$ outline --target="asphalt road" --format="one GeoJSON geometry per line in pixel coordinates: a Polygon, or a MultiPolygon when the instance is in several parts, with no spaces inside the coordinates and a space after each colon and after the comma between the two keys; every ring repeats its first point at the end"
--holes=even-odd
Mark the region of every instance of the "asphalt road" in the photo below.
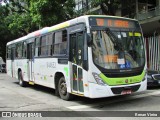
{"type": "MultiPolygon", "coordinates": [[[[52,89],[41,86],[35,85],[33,86],[31,85],[27,87],[20,87],[18,84],[18,80],[12,78],[5,74],[0,74],[0,110],[1,112],[8,111],[18,111],[22,114],[21,112],[28,111],[32,112],[41,111],[51,111],[49,112],[43,113],[43,112],[40,114],[45,115],[53,116],[55,115],[54,119],[67,119],[74,119],[78,120],[81,119],[85,120],[96,119],[106,119],[106,115],[108,119],[119,119],[120,115],[122,119],[135,119],[139,120],[145,118],[145,120],[151,120],[150,116],[141,116],[145,114],[147,115],[151,113],[153,119],[159,119],[156,115],[156,111],[158,111],[158,115],[160,115],[160,88],[153,88],[143,92],[125,96],[120,96],[105,98],[96,99],[92,99],[80,97],[76,97],[71,101],[65,101],[54,95],[54,90],[52,89]],[[138,116],[134,117],[131,115],[136,114],[136,113],[142,117],[138,116]],[[146,113],[141,114],[141,111],[149,111],[146,113]],[[50,112],[52,111],[57,111],[55,112],[50,112]],[[81,117],[81,116],[85,116],[86,117],[81,117]],[[129,116],[131,117],[126,117],[129,116]]],[[[43,118],[37,118],[38,120],[41,119],[53,119],[50,117],[47,117],[43,118]]],[[[13,119],[17,120],[21,118],[14,117],[13,119]]],[[[7,118],[1,117],[0,119],[5,119],[7,118]]],[[[28,119],[32,119],[34,118],[30,118],[28,119]]]]}

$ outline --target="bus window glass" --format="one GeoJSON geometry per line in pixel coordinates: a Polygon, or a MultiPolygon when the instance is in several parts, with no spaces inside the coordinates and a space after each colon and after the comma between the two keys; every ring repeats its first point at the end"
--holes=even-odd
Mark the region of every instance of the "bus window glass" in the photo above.
{"type": "Polygon", "coordinates": [[[46,36],[42,36],[41,39],[41,56],[45,56],[49,54],[47,53],[48,51],[47,52],[46,42],[47,44],[46,36]]]}
{"type": "Polygon", "coordinates": [[[55,44],[54,47],[54,54],[59,54],[59,44],[55,44]]]}
{"type": "Polygon", "coordinates": [[[35,57],[36,57],[40,56],[40,38],[36,38],[35,47],[35,57]]]}
{"type": "Polygon", "coordinates": [[[62,33],[62,42],[66,42],[67,40],[67,30],[63,30],[62,33]]]}
{"type": "Polygon", "coordinates": [[[62,42],[60,48],[60,54],[66,54],[67,52],[67,30],[63,30],[62,33],[62,42]]]}
{"type": "Polygon", "coordinates": [[[60,46],[59,48],[61,41],[62,43],[62,32],[60,31],[61,32],[57,32],[55,33],[55,37],[54,50],[54,54],[60,54],[60,46]]]}
{"type": "Polygon", "coordinates": [[[21,58],[22,56],[22,43],[17,43],[16,46],[16,58],[21,58]]]}
{"type": "Polygon", "coordinates": [[[46,42],[47,46],[47,50],[48,56],[51,56],[52,54],[52,46],[53,38],[53,34],[52,33],[48,35],[47,38],[47,44],[46,42]]]}
{"type": "Polygon", "coordinates": [[[67,31],[65,30],[58,32],[55,33],[55,37],[54,50],[54,54],[66,54],[67,52],[67,48],[66,50],[67,46],[67,31]]]}
{"type": "Polygon", "coordinates": [[[110,69],[118,69],[135,68],[143,66],[145,62],[144,49],[143,42],[142,38],[141,33],[137,32],[127,31],[117,32],[119,31],[113,31],[109,30],[109,31],[100,30],[98,31],[94,31],[92,32],[93,42],[92,48],[93,50],[93,57],[94,63],[103,68],[110,69]]]}
{"type": "Polygon", "coordinates": [[[22,51],[23,49],[22,56],[24,58],[26,58],[27,53],[26,55],[27,47],[27,46],[26,42],[23,42],[23,47],[22,51]]]}
{"type": "Polygon", "coordinates": [[[7,59],[11,59],[11,49],[9,45],[7,48],[7,59]]]}
{"type": "Polygon", "coordinates": [[[58,44],[62,42],[62,31],[58,32],[56,32],[55,35],[55,44],[58,44]]]}

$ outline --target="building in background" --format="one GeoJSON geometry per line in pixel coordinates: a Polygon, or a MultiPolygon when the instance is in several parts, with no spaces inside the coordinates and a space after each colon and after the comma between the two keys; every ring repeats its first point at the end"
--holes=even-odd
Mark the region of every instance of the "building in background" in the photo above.
{"type": "Polygon", "coordinates": [[[153,70],[160,71],[160,0],[75,0],[76,6],[75,8],[78,14],[78,15],[91,14],[98,14],[113,15],[131,18],[137,19],[140,23],[142,27],[144,35],[144,40],[146,44],[147,57],[148,63],[148,68],[149,70],[153,70]]]}
{"type": "Polygon", "coordinates": [[[138,10],[136,17],[140,22],[143,29],[144,34],[145,38],[147,54],[148,63],[148,67],[151,71],[152,70],[160,71],[160,0],[155,0],[149,1],[149,0],[144,3],[143,0],[138,0],[140,1],[138,5],[137,12],[138,10]]]}
{"type": "Polygon", "coordinates": [[[76,3],[75,10],[77,11],[78,15],[90,14],[90,13],[94,14],[92,13],[97,14],[102,14],[101,11],[100,6],[98,5],[94,5],[94,1],[97,1],[95,0],[75,0],[75,5],[76,3]]]}

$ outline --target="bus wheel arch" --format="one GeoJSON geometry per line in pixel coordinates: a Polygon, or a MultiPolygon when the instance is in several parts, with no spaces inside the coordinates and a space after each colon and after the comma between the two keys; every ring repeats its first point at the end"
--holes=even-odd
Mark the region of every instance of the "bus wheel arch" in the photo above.
{"type": "Polygon", "coordinates": [[[18,76],[18,81],[20,76],[19,75],[20,71],[21,73],[22,71],[19,67],[17,72],[18,76]]]}
{"type": "Polygon", "coordinates": [[[65,78],[63,73],[59,72],[58,71],[55,75],[55,94],[59,96],[60,96],[60,98],[64,99],[62,100],[67,100],[67,101],[72,99],[73,97],[73,95],[67,92],[67,87],[65,78]]]}

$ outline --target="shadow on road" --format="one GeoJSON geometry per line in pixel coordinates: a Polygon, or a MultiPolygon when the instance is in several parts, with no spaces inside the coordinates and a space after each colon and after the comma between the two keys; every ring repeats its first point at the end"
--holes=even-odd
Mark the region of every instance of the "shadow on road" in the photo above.
{"type": "MultiPolygon", "coordinates": [[[[86,102],[84,103],[87,104],[101,102],[108,100],[111,101],[115,99],[117,99],[126,98],[130,96],[131,95],[127,95],[123,96],[115,96],[111,97],[99,98],[92,98],[94,99],[90,98],[82,97],[78,96],[74,96],[73,100],[72,101],[82,102],[86,102]]],[[[23,88],[29,88],[34,89],[34,90],[43,92],[47,94],[53,95],[57,96],[55,94],[55,90],[51,88],[46,87],[39,85],[35,85],[37,84],[33,85],[29,85],[26,87],[23,88]]],[[[20,84],[18,82],[13,82],[18,85],[20,84]]]]}
{"type": "Polygon", "coordinates": [[[160,88],[160,86],[151,86],[146,88],[148,89],[146,90],[159,90],[160,88]]]}

